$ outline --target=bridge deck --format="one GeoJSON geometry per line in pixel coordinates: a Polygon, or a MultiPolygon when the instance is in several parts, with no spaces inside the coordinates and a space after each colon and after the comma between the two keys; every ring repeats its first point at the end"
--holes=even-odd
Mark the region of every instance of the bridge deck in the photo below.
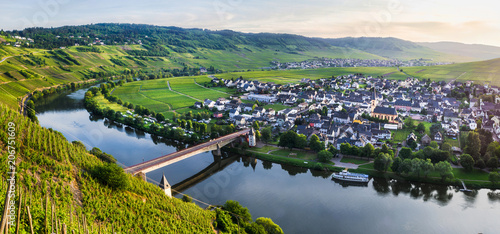
{"type": "Polygon", "coordinates": [[[146,170],[159,164],[162,164],[175,159],[181,157],[186,154],[205,149],[209,147],[219,143],[219,142],[235,138],[248,133],[251,129],[247,129],[240,131],[220,137],[204,143],[196,145],[192,147],[188,148],[175,152],[150,160],[141,163],[125,168],[125,171],[134,174],[146,170]]]}

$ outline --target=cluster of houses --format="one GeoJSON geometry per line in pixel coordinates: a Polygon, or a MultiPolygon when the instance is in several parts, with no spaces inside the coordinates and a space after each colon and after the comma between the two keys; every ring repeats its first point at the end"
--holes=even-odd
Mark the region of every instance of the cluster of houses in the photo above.
{"type": "Polygon", "coordinates": [[[303,78],[300,84],[283,85],[240,79],[226,80],[213,77],[212,82],[235,88],[246,93],[241,98],[261,103],[261,106],[242,102],[238,97],[231,100],[222,98],[195,103],[195,107],[200,108],[206,106],[215,111],[214,118],[226,116],[236,125],[243,127],[256,121],[283,131],[291,130],[295,125],[297,133],[306,135],[309,139],[314,133],[323,141],[338,146],[342,143],[348,143],[362,147],[367,143],[378,144],[383,141],[391,139],[391,131],[403,128],[403,118],[411,118],[419,121],[440,122],[445,133],[424,137],[440,142],[446,137],[457,138],[460,128],[466,126],[472,130],[480,127],[494,133],[495,137],[500,135],[500,95],[493,103],[474,99],[471,94],[470,103],[451,97],[452,91],[457,88],[466,89],[470,94],[474,88],[477,94],[500,94],[499,88],[494,86],[483,86],[475,85],[470,82],[433,82],[409,78],[405,80],[391,80],[366,76],[349,75],[326,79],[312,80],[303,78]],[[282,104],[286,109],[278,110],[261,107],[268,104],[282,104]],[[368,121],[368,117],[381,119],[385,121],[368,121]],[[482,119],[482,126],[477,126],[478,119],[482,119]]]}
{"type": "Polygon", "coordinates": [[[325,67],[401,67],[422,66],[443,65],[449,63],[442,63],[430,62],[424,59],[415,59],[407,61],[403,61],[392,59],[385,60],[377,59],[356,59],[334,58],[336,59],[328,58],[323,58],[315,60],[309,60],[298,62],[293,62],[281,63],[278,61],[271,61],[271,69],[309,69],[325,67]]]}
{"type": "MultiPolygon", "coordinates": [[[[3,44],[9,46],[11,45],[15,47],[19,47],[24,44],[29,46],[30,43],[34,43],[34,41],[33,39],[19,36],[16,35],[16,36],[11,37],[17,40],[16,41],[12,43],[8,42],[4,42],[3,44]]],[[[0,42],[2,41],[1,39],[0,42]]]]}

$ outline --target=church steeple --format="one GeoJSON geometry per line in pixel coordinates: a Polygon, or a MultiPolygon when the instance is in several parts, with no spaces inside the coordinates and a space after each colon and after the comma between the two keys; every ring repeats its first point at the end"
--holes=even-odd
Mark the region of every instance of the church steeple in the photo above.
{"type": "Polygon", "coordinates": [[[172,197],[171,188],[171,187],[166,178],[163,172],[162,178],[159,184],[159,187],[164,190],[165,194],[170,197],[172,197]]]}
{"type": "Polygon", "coordinates": [[[371,104],[371,112],[373,112],[378,103],[377,99],[376,88],[373,88],[371,104]]]}

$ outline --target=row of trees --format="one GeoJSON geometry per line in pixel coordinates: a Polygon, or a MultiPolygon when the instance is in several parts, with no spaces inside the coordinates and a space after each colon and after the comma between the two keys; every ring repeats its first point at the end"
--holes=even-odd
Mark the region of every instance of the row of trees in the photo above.
{"type": "Polygon", "coordinates": [[[390,169],[398,175],[415,176],[419,179],[422,174],[425,178],[432,170],[438,171],[443,181],[447,179],[447,178],[451,179],[454,177],[450,163],[447,161],[441,161],[437,163],[433,164],[431,159],[427,159],[415,158],[411,159],[398,157],[394,158],[390,155],[386,153],[381,153],[374,159],[374,169],[382,172],[386,172],[390,169]]]}
{"type": "Polygon", "coordinates": [[[488,164],[496,160],[498,163],[498,159],[500,156],[500,143],[493,141],[492,133],[486,130],[482,129],[478,129],[474,131],[470,131],[465,142],[464,153],[470,155],[472,158],[475,166],[482,169],[488,164]]]}
{"type": "Polygon", "coordinates": [[[385,144],[383,144],[381,148],[379,148],[375,149],[375,148],[371,143],[367,143],[364,147],[359,147],[355,145],[351,145],[348,143],[342,143],[339,149],[341,154],[346,155],[357,156],[361,157],[374,158],[374,157],[379,155],[379,153],[386,153],[390,155],[390,156],[394,156],[394,151],[391,149],[385,144]]]}
{"type": "Polygon", "coordinates": [[[298,134],[294,131],[290,130],[281,135],[277,146],[284,147],[291,149],[293,148],[304,149],[307,147],[316,152],[318,152],[325,149],[325,145],[324,142],[320,141],[319,137],[317,135],[313,134],[308,141],[306,136],[302,134],[298,134]]]}

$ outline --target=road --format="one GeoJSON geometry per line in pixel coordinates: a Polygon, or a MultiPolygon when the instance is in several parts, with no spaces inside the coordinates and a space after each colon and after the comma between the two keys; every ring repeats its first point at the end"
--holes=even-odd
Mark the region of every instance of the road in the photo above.
{"type": "Polygon", "coordinates": [[[218,143],[216,142],[222,141],[244,134],[248,133],[250,129],[247,129],[240,131],[212,140],[208,142],[202,143],[186,149],[169,154],[147,161],[138,164],[125,168],[126,171],[131,172],[137,172],[161,163],[180,157],[184,155],[201,149],[212,145],[218,143]]]}
{"type": "Polygon", "coordinates": [[[8,56],[6,57],[1,60],[0,59],[0,63],[4,62],[6,59],[13,57],[14,56],[8,56]]]}

